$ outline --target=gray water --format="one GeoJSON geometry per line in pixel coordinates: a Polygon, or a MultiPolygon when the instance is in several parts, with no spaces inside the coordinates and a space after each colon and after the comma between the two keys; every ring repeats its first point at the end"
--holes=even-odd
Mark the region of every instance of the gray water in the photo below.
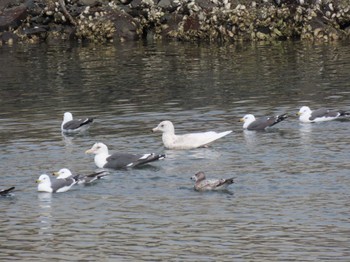
{"type": "Polygon", "coordinates": [[[337,121],[308,125],[299,123],[295,115],[302,105],[350,110],[350,45],[342,43],[320,44],[289,42],[259,45],[243,44],[224,46],[177,43],[145,43],[139,42],[105,46],[44,45],[1,47],[0,90],[1,104],[0,117],[1,175],[0,188],[17,186],[13,196],[0,199],[0,259],[28,261],[65,261],[82,260],[105,261],[350,261],[350,227],[349,120],[337,121]],[[35,181],[42,173],[50,173],[66,166],[76,173],[90,173],[96,169],[92,156],[83,153],[98,141],[106,143],[112,152],[146,153],[150,152],[167,153],[167,158],[142,168],[114,171],[106,178],[90,186],[76,186],[70,191],[59,194],[37,193],[35,181]],[[174,122],[177,133],[233,130],[233,133],[213,143],[211,147],[184,151],[163,149],[160,133],[151,133],[151,129],[165,118],[174,122]],[[288,112],[290,117],[267,132],[243,132],[239,119],[248,112],[258,116],[278,114],[288,112]],[[235,183],[225,192],[195,192],[190,177],[201,169],[211,178],[235,177],[235,183]],[[88,132],[75,136],[65,137],[61,135],[60,125],[64,111],[71,111],[75,117],[96,116],[95,122],[88,132]]]}

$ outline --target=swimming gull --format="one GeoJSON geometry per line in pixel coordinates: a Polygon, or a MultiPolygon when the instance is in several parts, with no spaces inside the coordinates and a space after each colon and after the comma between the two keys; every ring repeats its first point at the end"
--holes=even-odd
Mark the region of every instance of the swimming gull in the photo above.
{"type": "Polygon", "coordinates": [[[55,179],[51,180],[49,176],[46,174],[42,174],[36,182],[38,183],[38,188],[36,189],[40,192],[46,192],[53,193],[58,192],[56,193],[64,192],[68,191],[71,187],[77,183],[77,179],[76,177],[72,178],[60,179],[55,179]]]}
{"type": "Polygon", "coordinates": [[[287,114],[284,114],[270,117],[266,116],[256,119],[254,115],[250,114],[248,114],[239,120],[242,122],[244,122],[243,127],[244,129],[251,130],[264,130],[267,128],[271,127],[287,118],[287,114]]]}
{"type": "Polygon", "coordinates": [[[11,187],[6,189],[0,190],[0,196],[9,196],[11,192],[11,191],[15,189],[15,187],[11,187]]]}
{"type": "MultiPolygon", "coordinates": [[[[91,174],[85,175],[77,175],[78,183],[78,184],[82,184],[86,183],[86,184],[94,182],[94,181],[103,177],[107,175],[108,173],[107,171],[103,170],[104,171],[95,172],[91,174]]],[[[67,168],[63,168],[58,171],[59,172],[54,172],[53,175],[56,176],[57,179],[63,179],[72,178],[76,177],[76,176],[72,174],[70,170],[67,168]]]]}
{"type": "Polygon", "coordinates": [[[169,149],[190,149],[207,146],[210,143],[231,133],[233,130],[218,133],[213,131],[204,132],[198,133],[192,133],[180,135],[176,135],[174,126],[171,121],[162,121],[158,126],[152,129],[153,132],[159,131],[163,133],[162,136],[162,140],[165,147],[169,149]]]}
{"type": "Polygon", "coordinates": [[[333,120],[343,116],[350,116],[350,113],[348,113],[342,110],[332,110],[324,108],[321,108],[313,111],[307,106],[302,106],[297,114],[299,116],[299,120],[304,123],[307,123],[320,122],[333,120]]]}
{"type": "Polygon", "coordinates": [[[226,189],[230,184],[234,183],[233,178],[225,179],[206,179],[205,175],[203,172],[199,172],[190,178],[195,181],[195,185],[194,186],[195,190],[201,191],[214,190],[219,190],[226,189]]]}
{"type": "Polygon", "coordinates": [[[122,169],[142,165],[147,163],[165,158],[165,154],[157,154],[153,153],[143,154],[118,153],[113,153],[115,154],[110,155],[108,151],[108,147],[104,144],[99,142],[94,144],[91,149],[86,151],[87,154],[95,154],[94,161],[97,167],[101,168],[122,169]]]}
{"type": "Polygon", "coordinates": [[[82,132],[88,129],[92,123],[93,122],[93,118],[78,119],[74,119],[73,121],[73,117],[71,113],[69,112],[65,112],[64,115],[63,121],[61,125],[61,131],[64,133],[75,133],[82,132]]]}

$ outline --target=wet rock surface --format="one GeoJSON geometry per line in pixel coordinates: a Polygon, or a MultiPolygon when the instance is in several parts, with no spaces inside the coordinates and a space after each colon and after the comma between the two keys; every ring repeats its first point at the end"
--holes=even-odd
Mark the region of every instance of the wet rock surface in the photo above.
{"type": "Polygon", "coordinates": [[[55,1],[47,0],[0,0],[0,44],[12,44],[16,42],[64,41],[69,40],[99,42],[107,42],[133,40],[144,38],[167,39],[174,39],[186,41],[195,41],[199,40],[227,42],[242,41],[265,41],[295,39],[299,39],[315,41],[331,41],[347,39],[350,33],[350,3],[346,0],[263,0],[259,1],[215,0],[116,0],[112,1],[98,0],[59,0],[55,1]]]}

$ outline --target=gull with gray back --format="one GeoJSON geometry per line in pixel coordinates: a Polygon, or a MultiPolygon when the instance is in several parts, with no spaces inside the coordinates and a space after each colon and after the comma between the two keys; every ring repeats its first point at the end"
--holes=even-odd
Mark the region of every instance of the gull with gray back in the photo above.
{"type": "Polygon", "coordinates": [[[246,114],[242,119],[241,117],[240,122],[244,122],[243,127],[244,129],[253,131],[264,130],[275,125],[280,122],[286,119],[287,118],[287,114],[285,114],[274,116],[269,117],[267,116],[256,119],[254,115],[250,114],[246,114]]]}
{"type": "Polygon", "coordinates": [[[58,171],[59,172],[54,172],[53,175],[58,179],[63,179],[72,178],[76,177],[78,181],[78,184],[88,184],[93,182],[103,177],[108,175],[108,172],[104,170],[90,174],[86,175],[79,175],[81,174],[75,175],[74,176],[68,168],[63,168],[58,171]]]}
{"type": "Polygon", "coordinates": [[[69,112],[65,112],[64,114],[63,121],[61,125],[61,131],[64,133],[75,133],[82,132],[88,129],[91,125],[93,121],[93,118],[77,119],[73,119],[73,115],[69,112]]]}
{"type": "Polygon", "coordinates": [[[87,154],[95,154],[94,161],[97,167],[101,168],[122,169],[134,167],[142,165],[158,160],[164,159],[166,156],[163,154],[157,154],[153,153],[141,154],[119,153],[109,154],[108,147],[104,144],[99,142],[94,144],[91,149],[86,151],[87,154]]]}
{"type": "Polygon", "coordinates": [[[308,123],[319,122],[329,121],[337,119],[340,117],[349,117],[350,113],[348,113],[342,110],[332,110],[324,108],[321,108],[313,111],[307,106],[302,106],[297,114],[299,116],[299,120],[304,123],[308,123]]]}
{"type": "Polygon", "coordinates": [[[37,189],[39,192],[58,193],[64,192],[68,191],[71,187],[77,183],[77,177],[62,179],[53,179],[51,180],[49,176],[46,174],[42,174],[36,181],[38,185],[37,189]]]}

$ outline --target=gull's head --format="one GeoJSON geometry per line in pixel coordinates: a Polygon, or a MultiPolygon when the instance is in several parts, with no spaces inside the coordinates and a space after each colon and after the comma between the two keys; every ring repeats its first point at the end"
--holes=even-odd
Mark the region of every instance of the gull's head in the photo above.
{"type": "Polygon", "coordinates": [[[41,184],[49,184],[51,183],[50,178],[47,174],[42,174],[36,181],[36,183],[41,184]]]}
{"type": "Polygon", "coordinates": [[[73,120],[73,117],[71,113],[69,112],[65,112],[64,114],[63,121],[66,122],[73,120]]]}
{"type": "Polygon", "coordinates": [[[299,116],[304,115],[308,115],[312,113],[311,109],[307,106],[302,106],[297,114],[299,116]]]}
{"type": "Polygon", "coordinates": [[[245,123],[243,124],[243,128],[248,128],[249,125],[256,120],[254,116],[255,115],[249,114],[245,115],[242,119],[241,117],[240,122],[241,122],[245,123]]]}
{"type": "Polygon", "coordinates": [[[254,120],[255,122],[255,116],[251,114],[249,114],[245,115],[242,119],[241,117],[240,122],[249,123],[253,122],[254,120]]]}
{"type": "Polygon", "coordinates": [[[205,179],[205,174],[201,171],[197,173],[191,177],[191,179],[197,182],[197,181],[201,181],[205,179]]]}
{"type": "Polygon", "coordinates": [[[104,153],[108,154],[108,147],[104,144],[100,142],[98,142],[93,145],[91,149],[88,150],[84,153],[89,154],[97,154],[95,155],[99,154],[104,153]]]}
{"type": "Polygon", "coordinates": [[[171,121],[165,120],[167,121],[162,121],[158,126],[152,129],[153,132],[160,131],[158,132],[169,133],[173,133],[175,132],[174,127],[174,126],[171,121]]]}
{"type": "Polygon", "coordinates": [[[64,169],[60,169],[58,172],[54,172],[53,175],[57,177],[57,179],[64,179],[70,177],[72,174],[70,170],[66,168],[62,168],[64,169]]]}

